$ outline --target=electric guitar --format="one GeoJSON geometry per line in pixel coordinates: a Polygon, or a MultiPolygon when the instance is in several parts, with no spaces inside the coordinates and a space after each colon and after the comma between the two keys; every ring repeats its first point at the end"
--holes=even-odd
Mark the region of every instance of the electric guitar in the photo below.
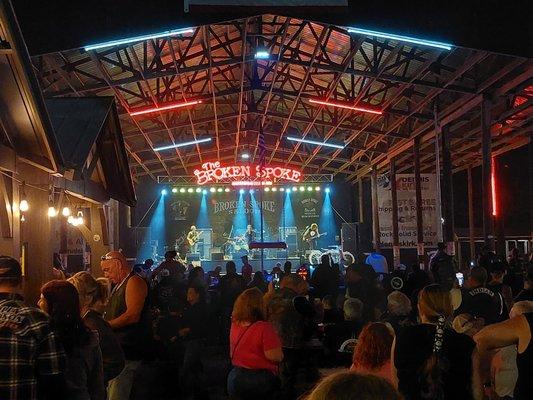
{"type": "Polygon", "coordinates": [[[319,238],[327,235],[327,232],[320,233],[318,234],[311,232],[310,231],[309,236],[303,238],[304,241],[309,243],[310,242],[319,238]],[[315,234],[313,236],[313,233],[315,234]]]}
{"type": "Polygon", "coordinates": [[[199,240],[199,238],[203,232],[204,231],[196,231],[196,233],[191,234],[193,235],[188,235],[187,240],[190,246],[194,246],[199,240]]]}

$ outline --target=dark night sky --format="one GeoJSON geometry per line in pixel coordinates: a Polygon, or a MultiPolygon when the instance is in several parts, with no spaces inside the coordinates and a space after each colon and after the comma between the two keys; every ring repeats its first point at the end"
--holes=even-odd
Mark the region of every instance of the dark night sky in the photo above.
{"type": "Polygon", "coordinates": [[[201,24],[268,12],[345,25],[356,25],[372,29],[418,36],[443,41],[462,46],[529,57],[533,57],[533,32],[527,0],[484,0],[440,1],[400,0],[392,2],[360,0],[349,0],[349,7],[327,8],[254,8],[192,8],[189,14],[183,13],[183,2],[174,0],[68,0],[37,1],[33,0],[12,0],[31,54],[38,54],[63,49],[74,48],[99,41],[180,27],[187,27],[201,24]]]}

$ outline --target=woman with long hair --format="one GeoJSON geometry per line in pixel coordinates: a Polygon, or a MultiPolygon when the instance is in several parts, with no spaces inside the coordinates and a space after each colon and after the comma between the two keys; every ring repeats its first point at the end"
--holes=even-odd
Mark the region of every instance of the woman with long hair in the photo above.
{"type": "Polygon", "coordinates": [[[278,366],[283,358],[283,354],[279,337],[270,323],[265,321],[263,310],[263,294],[258,288],[252,288],[244,291],[237,299],[233,309],[230,336],[230,356],[233,367],[228,377],[228,392],[231,399],[269,399],[279,390],[278,366]]]}
{"type": "Polygon", "coordinates": [[[448,327],[453,313],[450,292],[438,284],[428,285],[420,291],[418,302],[418,310],[421,324],[403,328],[397,335],[393,344],[392,354],[393,360],[393,378],[397,377],[398,388],[407,400],[419,400],[423,399],[442,400],[450,400],[459,399],[466,400],[477,398],[479,394],[473,390],[473,355],[475,344],[469,336],[458,333],[448,327]]]}
{"type": "Polygon", "coordinates": [[[104,384],[107,384],[107,382],[117,376],[123,370],[125,361],[123,352],[119,342],[108,322],[103,319],[102,315],[102,311],[107,303],[109,292],[106,281],[98,281],[89,273],[85,271],[80,271],[67,280],[77,289],[79,295],[81,316],[84,323],[88,328],[98,333],[99,343],[103,359],[104,384]]]}
{"type": "Polygon", "coordinates": [[[58,335],[67,355],[67,368],[65,373],[67,392],[66,398],[70,400],[105,400],[105,393],[103,375],[102,356],[98,342],[98,337],[85,326],[80,315],[80,306],[78,293],[75,287],[69,282],[60,280],[53,280],[44,285],[41,289],[41,296],[38,304],[41,309],[50,315],[52,324],[58,335]]]}
{"type": "Polygon", "coordinates": [[[321,381],[314,389],[304,400],[400,400],[401,396],[387,380],[371,375],[360,374],[352,372],[341,372],[329,376],[321,381]]]}
{"type": "Polygon", "coordinates": [[[385,379],[389,382],[392,382],[391,368],[391,349],[394,335],[393,329],[383,323],[375,322],[377,323],[371,323],[365,326],[359,336],[353,355],[353,361],[350,370],[356,372],[366,374],[375,375],[385,379]]]}

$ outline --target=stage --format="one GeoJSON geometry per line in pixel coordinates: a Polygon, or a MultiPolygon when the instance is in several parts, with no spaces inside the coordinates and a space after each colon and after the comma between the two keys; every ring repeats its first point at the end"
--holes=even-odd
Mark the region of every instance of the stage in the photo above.
{"type": "MultiPolygon", "coordinates": [[[[292,264],[292,269],[294,270],[300,267],[301,263],[299,257],[293,257],[289,258],[265,258],[263,262],[263,269],[266,271],[272,271],[278,261],[282,266],[286,261],[290,261],[292,264]]],[[[204,270],[206,272],[214,270],[217,266],[221,267],[223,272],[226,272],[225,265],[230,260],[225,260],[213,261],[204,260],[202,261],[192,263],[196,265],[199,263],[204,270]]],[[[250,259],[249,262],[252,266],[254,271],[261,271],[261,259],[250,259]]],[[[238,273],[240,272],[242,265],[242,261],[239,259],[232,260],[236,263],[238,273]]]]}

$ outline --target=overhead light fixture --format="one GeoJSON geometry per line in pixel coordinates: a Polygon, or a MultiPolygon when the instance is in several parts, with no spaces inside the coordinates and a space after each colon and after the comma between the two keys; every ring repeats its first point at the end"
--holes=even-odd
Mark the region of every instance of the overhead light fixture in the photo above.
{"type": "Polygon", "coordinates": [[[256,59],[269,59],[270,55],[270,54],[267,50],[263,49],[258,49],[255,54],[254,57],[256,59]]]}
{"type": "Polygon", "coordinates": [[[264,191],[266,192],[270,192],[270,188],[269,187],[265,187],[264,191]]]}
{"type": "Polygon", "coordinates": [[[305,192],[305,187],[301,186],[300,186],[299,190],[303,192],[304,190],[305,192]]]}
{"type": "Polygon", "coordinates": [[[188,101],[169,104],[148,108],[140,109],[136,111],[129,111],[130,116],[135,116],[147,114],[155,112],[165,111],[194,105],[202,103],[202,100],[196,100],[192,101],[188,101]]]}
{"type": "Polygon", "coordinates": [[[76,221],[77,219],[77,225],[81,225],[84,224],[83,212],[82,211],[78,211],[76,221]]]}
{"type": "Polygon", "coordinates": [[[66,207],[63,207],[62,211],[62,215],[65,217],[67,217],[71,215],[71,211],[69,207],[68,206],[64,206],[66,207]]]}
{"type": "Polygon", "coordinates": [[[292,187],[292,191],[295,192],[299,189],[296,187],[292,187]]]}
{"type": "Polygon", "coordinates": [[[239,191],[239,195],[240,193],[241,195],[245,193],[245,190],[244,189],[240,189],[239,191]]]}
{"type": "Polygon", "coordinates": [[[201,193],[202,191],[202,189],[198,188],[196,188],[196,193],[201,193]]]}
{"type": "Polygon", "coordinates": [[[320,186],[316,186],[315,189],[315,191],[320,191],[321,190],[320,186]]]}
{"type": "Polygon", "coordinates": [[[54,206],[49,206],[48,211],[48,216],[54,218],[52,217],[56,217],[58,214],[58,212],[54,206]]]}
{"type": "Polygon", "coordinates": [[[180,193],[185,193],[186,192],[185,188],[181,188],[179,189],[180,193]]]}
{"type": "Polygon", "coordinates": [[[331,188],[327,187],[326,186],[325,193],[330,193],[330,189],[331,188]]]}
{"type": "Polygon", "coordinates": [[[194,191],[194,189],[192,188],[188,188],[187,191],[189,193],[193,193],[194,191]]]}
{"type": "Polygon", "coordinates": [[[211,193],[217,192],[215,191],[217,190],[213,187],[209,189],[211,193]]]}
{"type": "Polygon", "coordinates": [[[348,30],[349,33],[355,33],[370,36],[379,37],[379,38],[395,40],[410,43],[443,49],[446,50],[452,50],[452,45],[450,44],[428,40],[399,35],[388,33],[353,27],[349,27],[348,30]]]}
{"type": "Polygon", "coordinates": [[[93,50],[125,44],[137,42],[164,37],[179,35],[195,32],[192,28],[179,29],[169,30],[157,33],[149,34],[128,38],[119,39],[102,43],[90,45],[85,46],[84,49],[87,51],[93,50]]]}
{"type": "Polygon", "coordinates": [[[383,114],[383,111],[378,109],[368,107],[354,106],[349,103],[338,102],[326,101],[318,99],[310,98],[309,102],[313,104],[318,104],[322,105],[335,107],[357,111],[380,115],[383,114]]]}
{"type": "Polygon", "coordinates": [[[192,141],[180,143],[172,144],[174,145],[165,146],[154,148],[154,151],[161,151],[176,148],[192,145],[200,143],[209,142],[213,139],[210,138],[202,138],[204,139],[200,139],[192,141]]]}
{"type": "Polygon", "coordinates": [[[250,155],[247,153],[243,153],[241,156],[242,159],[246,160],[250,158],[250,155]]]}
{"type": "Polygon", "coordinates": [[[25,212],[28,211],[29,207],[29,204],[26,198],[25,185],[25,181],[23,181],[20,193],[20,197],[21,199],[19,205],[19,209],[21,212],[25,212]]]}
{"type": "Polygon", "coordinates": [[[168,194],[166,193],[168,193],[166,189],[162,189],[161,191],[161,195],[164,196],[168,194]]]}
{"type": "Polygon", "coordinates": [[[172,193],[177,193],[178,191],[178,189],[176,188],[172,188],[172,193]]]}
{"type": "Polygon", "coordinates": [[[299,142],[304,143],[311,144],[319,146],[332,147],[332,148],[343,149],[345,148],[345,145],[333,144],[334,143],[323,142],[306,139],[298,138],[290,136],[286,138],[291,141],[299,142]]]}
{"type": "Polygon", "coordinates": [[[313,190],[313,188],[311,187],[307,187],[307,191],[309,191],[309,192],[313,190]]]}
{"type": "Polygon", "coordinates": [[[203,189],[205,190],[202,190],[202,194],[204,195],[207,194],[207,190],[203,189]]]}
{"type": "Polygon", "coordinates": [[[229,191],[230,193],[230,189],[226,187],[224,190],[224,192],[228,193],[229,191]]]}
{"type": "Polygon", "coordinates": [[[273,187],[272,190],[273,192],[277,192],[277,187],[273,187]]]}
{"type": "Polygon", "coordinates": [[[217,192],[220,192],[218,193],[223,192],[223,188],[219,187],[217,190],[217,192]]]}

